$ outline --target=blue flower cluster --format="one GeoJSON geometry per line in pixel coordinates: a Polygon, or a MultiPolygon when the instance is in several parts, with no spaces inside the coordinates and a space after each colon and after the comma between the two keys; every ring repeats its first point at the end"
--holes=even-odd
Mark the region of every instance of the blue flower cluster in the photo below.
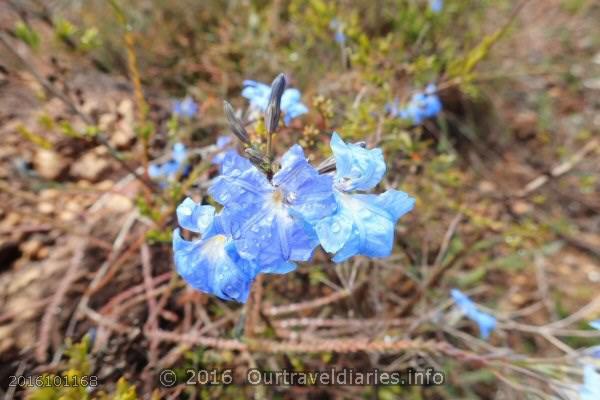
{"type": "Polygon", "coordinates": [[[418,92],[413,95],[409,103],[403,108],[399,108],[399,100],[397,99],[386,105],[386,111],[393,117],[412,120],[414,124],[420,124],[426,119],[434,117],[442,111],[442,105],[441,101],[437,95],[437,88],[435,84],[429,84],[426,88],[424,92],[418,92]]]}
{"type": "Polygon", "coordinates": [[[189,164],[187,163],[188,153],[186,147],[183,143],[175,143],[172,148],[172,156],[167,162],[161,163],[151,163],[148,168],[148,174],[152,179],[165,182],[174,180],[179,175],[184,176],[189,169],[189,164]]]}
{"type": "Polygon", "coordinates": [[[363,193],[372,189],[381,181],[386,169],[381,149],[367,149],[360,145],[346,143],[334,132],[331,142],[337,172],[322,174],[309,163],[300,145],[293,145],[281,158],[279,170],[270,179],[247,159],[234,152],[225,154],[218,176],[209,189],[209,194],[223,206],[218,215],[212,206],[198,205],[188,198],[176,209],[180,226],[190,231],[202,234],[202,238],[194,241],[184,240],[179,229],[174,232],[173,246],[178,273],[194,288],[227,300],[246,301],[251,283],[258,273],[286,273],[295,269],[297,261],[309,261],[319,244],[333,256],[335,263],[356,255],[383,257],[390,255],[393,247],[394,228],[398,219],[414,207],[414,199],[405,193],[392,189],[378,195],[363,193]]]}
{"type": "Polygon", "coordinates": [[[429,6],[431,11],[435,13],[439,13],[442,11],[444,3],[443,0],[429,0],[429,6]]]}
{"type": "MultiPolygon", "coordinates": [[[[271,92],[271,87],[263,83],[251,80],[244,80],[243,85],[242,96],[249,100],[252,107],[261,111],[261,112],[265,112],[267,108],[271,92]]],[[[288,88],[283,93],[281,100],[281,110],[284,114],[284,121],[285,125],[289,125],[292,119],[294,119],[308,112],[307,106],[302,103],[301,97],[301,93],[298,89],[292,88],[288,88]]]]}
{"type": "Polygon", "coordinates": [[[172,113],[176,116],[182,118],[193,118],[197,115],[198,111],[198,104],[189,96],[188,96],[181,100],[175,100],[172,105],[172,113]]]}
{"type": "Polygon", "coordinates": [[[329,25],[330,29],[334,31],[334,38],[336,42],[342,46],[345,45],[346,40],[346,36],[344,32],[344,24],[337,19],[335,17],[330,23],[329,25]]]}
{"type": "Polygon", "coordinates": [[[489,314],[480,311],[472,300],[458,289],[451,289],[451,295],[458,308],[470,319],[477,323],[479,327],[481,337],[486,340],[495,328],[497,322],[495,318],[489,314]]]}

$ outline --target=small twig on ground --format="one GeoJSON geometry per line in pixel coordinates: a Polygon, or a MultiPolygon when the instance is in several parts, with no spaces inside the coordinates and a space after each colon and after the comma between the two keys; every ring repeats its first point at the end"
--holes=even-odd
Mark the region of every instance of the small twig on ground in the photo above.
{"type": "Polygon", "coordinates": [[[53,297],[51,302],[46,309],[41,321],[38,345],[36,348],[36,358],[38,362],[42,362],[46,360],[49,342],[55,316],[59,314],[60,310],[60,306],[70,287],[77,277],[77,271],[80,267],[85,253],[87,242],[83,240],[76,240],[76,244],[70,264],[53,297]]]}
{"type": "Polygon", "coordinates": [[[541,175],[531,181],[521,190],[514,195],[517,197],[525,197],[538,189],[547,183],[552,179],[557,178],[565,174],[575,167],[579,163],[590,153],[598,149],[600,142],[596,139],[592,139],[568,159],[552,168],[549,173],[541,175]]]}

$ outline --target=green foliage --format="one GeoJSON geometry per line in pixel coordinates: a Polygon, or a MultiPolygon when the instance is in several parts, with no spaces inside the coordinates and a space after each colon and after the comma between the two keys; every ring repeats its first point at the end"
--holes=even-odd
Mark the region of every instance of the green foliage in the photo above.
{"type": "Polygon", "coordinates": [[[137,400],[136,386],[130,385],[122,376],[117,383],[114,393],[110,394],[101,392],[95,397],[89,389],[93,389],[98,385],[97,378],[93,374],[90,358],[90,350],[91,342],[89,336],[85,336],[81,342],[73,344],[68,343],[65,352],[67,359],[65,370],[59,375],[61,378],[54,379],[57,375],[50,374],[45,376],[43,382],[48,383],[31,390],[27,395],[27,400],[137,400]]]}
{"type": "Polygon", "coordinates": [[[40,38],[37,32],[30,26],[22,21],[18,21],[15,25],[14,30],[14,35],[26,44],[33,49],[37,49],[40,44],[40,38]]]}

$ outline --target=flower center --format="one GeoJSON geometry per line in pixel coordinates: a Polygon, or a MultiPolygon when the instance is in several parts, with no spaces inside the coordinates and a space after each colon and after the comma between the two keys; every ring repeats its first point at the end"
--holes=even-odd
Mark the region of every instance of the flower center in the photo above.
{"type": "Polygon", "coordinates": [[[277,189],[273,192],[272,196],[273,202],[278,206],[282,205],[284,198],[285,197],[283,192],[281,189],[277,189]]]}

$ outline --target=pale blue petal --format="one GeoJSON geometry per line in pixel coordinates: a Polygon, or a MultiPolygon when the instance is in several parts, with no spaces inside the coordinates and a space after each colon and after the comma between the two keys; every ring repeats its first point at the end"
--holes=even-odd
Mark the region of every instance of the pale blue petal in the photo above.
{"type": "Polygon", "coordinates": [[[177,271],[191,287],[206,293],[212,294],[224,300],[234,300],[242,303],[246,302],[254,276],[250,273],[256,268],[249,262],[238,257],[237,259],[231,257],[232,252],[229,241],[222,235],[218,235],[205,239],[193,241],[187,241],[182,238],[178,228],[173,233],[173,249],[176,267],[177,271]]]}
{"type": "Polygon", "coordinates": [[[596,321],[591,321],[589,324],[591,327],[597,330],[600,330],[600,320],[594,320],[596,321]]]}
{"type": "Polygon", "coordinates": [[[215,216],[215,210],[213,206],[207,205],[201,205],[195,202],[190,198],[188,197],[177,207],[176,212],[179,225],[185,229],[193,232],[205,234],[212,227],[215,216]]]}
{"type": "Polygon", "coordinates": [[[322,245],[329,252],[338,249],[333,258],[333,262],[341,262],[355,255],[362,255],[372,257],[386,257],[390,255],[393,249],[395,225],[398,219],[402,214],[388,204],[389,200],[403,192],[393,191],[378,195],[368,194],[360,194],[352,195],[336,191],[335,197],[338,204],[338,208],[334,217],[316,225],[316,230],[322,245]]]}
{"type": "Polygon", "coordinates": [[[332,188],[332,178],[327,175],[320,175],[315,168],[310,165],[306,159],[302,148],[298,145],[294,145],[283,156],[281,162],[281,168],[274,176],[272,181],[276,188],[283,190],[285,201],[291,208],[309,222],[314,222],[334,212],[337,207],[332,188]]]}
{"type": "Polygon", "coordinates": [[[463,293],[457,289],[451,289],[451,296],[456,304],[467,317],[476,322],[479,328],[481,337],[484,339],[488,339],[491,333],[495,328],[497,323],[496,318],[479,310],[475,304],[463,293]]]}
{"type": "Polygon", "coordinates": [[[385,174],[386,168],[383,156],[382,150],[378,148],[372,149],[367,149],[355,144],[346,144],[335,131],[331,139],[330,145],[334,154],[336,162],[336,173],[335,177],[336,185],[340,190],[347,191],[360,190],[364,191],[369,190],[376,186],[381,180],[385,174]]]}
{"type": "Polygon", "coordinates": [[[328,217],[322,219],[316,223],[315,228],[320,243],[324,250],[330,253],[336,253],[349,241],[354,225],[352,216],[345,207],[340,210],[340,211],[328,217]]]}
{"type": "Polygon", "coordinates": [[[228,135],[222,135],[217,138],[216,144],[217,148],[222,149],[232,142],[232,137],[228,135]]]}
{"type": "Polygon", "coordinates": [[[584,364],[583,379],[583,384],[580,389],[579,393],[581,397],[581,400],[596,400],[600,399],[600,374],[592,364],[584,364]]]}
{"type": "Polygon", "coordinates": [[[415,204],[415,199],[406,193],[405,192],[392,189],[390,189],[385,192],[377,196],[374,203],[379,208],[383,209],[390,214],[393,220],[396,221],[401,217],[412,210],[415,204]]]}

